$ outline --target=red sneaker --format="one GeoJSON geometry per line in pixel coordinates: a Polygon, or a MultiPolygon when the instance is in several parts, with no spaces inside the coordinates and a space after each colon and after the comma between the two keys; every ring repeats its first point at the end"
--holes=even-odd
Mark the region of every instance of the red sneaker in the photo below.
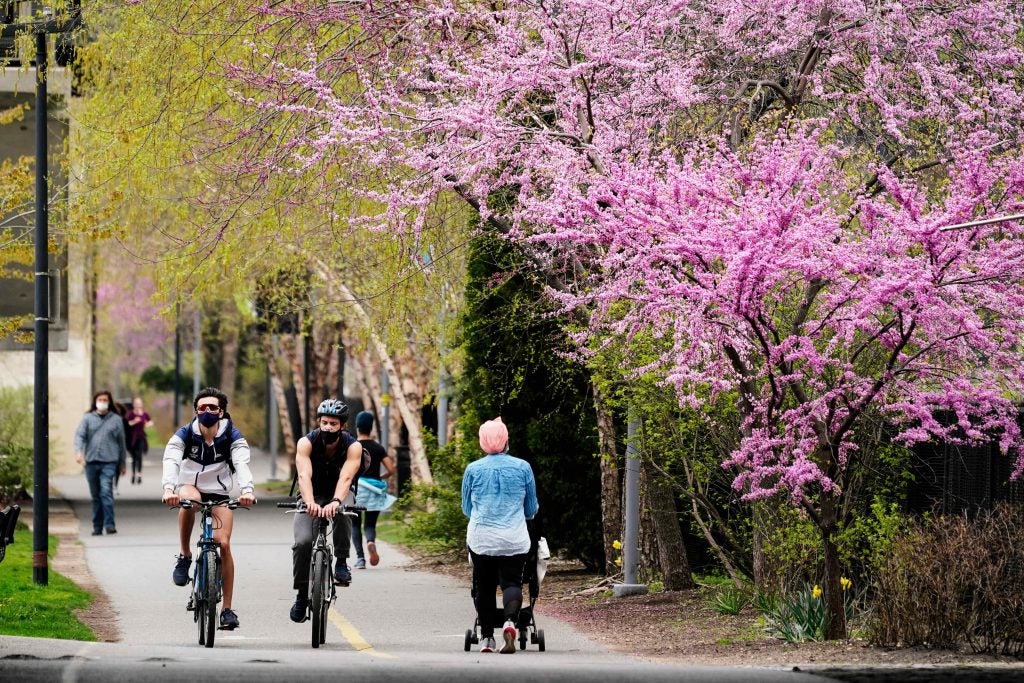
{"type": "Polygon", "coordinates": [[[376,545],[374,541],[369,541],[367,544],[368,554],[369,552],[369,562],[371,566],[377,566],[379,562],[380,558],[376,548],[376,545]]]}
{"type": "Polygon", "coordinates": [[[504,643],[499,653],[507,654],[516,653],[516,644],[517,632],[514,624],[510,621],[506,621],[503,630],[503,635],[504,643]]]}

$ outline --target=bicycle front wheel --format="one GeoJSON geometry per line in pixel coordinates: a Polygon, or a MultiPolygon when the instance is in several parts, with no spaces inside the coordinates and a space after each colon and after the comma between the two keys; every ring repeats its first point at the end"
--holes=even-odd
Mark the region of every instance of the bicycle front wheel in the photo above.
{"type": "Polygon", "coordinates": [[[215,552],[209,551],[205,554],[204,568],[205,580],[203,601],[206,607],[204,612],[205,618],[205,647],[213,648],[217,624],[217,604],[219,600],[219,590],[220,578],[218,570],[219,566],[215,552]]]}
{"type": "Polygon", "coordinates": [[[329,577],[329,562],[323,550],[314,552],[311,571],[310,584],[311,589],[310,606],[312,619],[311,640],[312,648],[318,648],[323,641],[323,636],[325,629],[325,618],[326,614],[324,609],[326,598],[324,590],[324,583],[325,575],[329,577]]]}

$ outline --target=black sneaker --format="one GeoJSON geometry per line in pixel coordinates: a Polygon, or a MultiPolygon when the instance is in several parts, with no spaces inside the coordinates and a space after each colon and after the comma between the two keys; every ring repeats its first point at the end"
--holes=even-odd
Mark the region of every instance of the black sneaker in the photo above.
{"type": "Polygon", "coordinates": [[[303,595],[298,595],[290,611],[290,618],[293,622],[300,623],[306,620],[306,614],[308,606],[308,599],[303,595]]]}
{"type": "Polygon", "coordinates": [[[344,560],[339,560],[336,565],[334,573],[334,577],[335,583],[344,586],[346,586],[350,584],[352,580],[352,576],[347,564],[344,560]]]}
{"type": "Polygon", "coordinates": [[[189,578],[188,574],[192,560],[192,558],[184,555],[179,555],[174,568],[172,577],[175,585],[180,586],[184,586],[189,582],[189,578]]]}
{"type": "Polygon", "coordinates": [[[91,536],[101,536],[102,534],[102,529],[94,529],[92,532],[91,536]]]}
{"type": "Polygon", "coordinates": [[[116,528],[112,527],[108,527],[110,528],[106,528],[105,533],[109,535],[112,535],[117,533],[117,532],[116,528]]]}
{"type": "Polygon", "coordinates": [[[221,613],[220,620],[220,628],[223,630],[233,630],[239,627],[239,621],[236,613],[231,608],[224,608],[221,613]]]}

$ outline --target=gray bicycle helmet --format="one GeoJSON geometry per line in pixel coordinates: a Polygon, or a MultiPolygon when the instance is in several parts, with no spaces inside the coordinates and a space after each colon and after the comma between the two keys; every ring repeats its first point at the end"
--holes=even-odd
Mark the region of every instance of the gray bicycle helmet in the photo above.
{"type": "Polygon", "coordinates": [[[343,423],[347,422],[349,414],[349,407],[342,401],[338,399],[328,398],[321,402],[317,410],[317,419],[324,416],[337,417],[343,423]]]}

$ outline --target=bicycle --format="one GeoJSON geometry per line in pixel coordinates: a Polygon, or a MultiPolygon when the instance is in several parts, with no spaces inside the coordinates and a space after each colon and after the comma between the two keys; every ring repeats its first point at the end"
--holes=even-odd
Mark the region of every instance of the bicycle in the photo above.
{"type": "MultiPolygon", "coordinates": [[[[327,540],[333,535],[333,520],[318,516],[315,520],[315,536],[312,548],[309,577],[309,594],[306,620],[312,620],[311,644],[313,648],[317,648],[326,641],[326,627],[329,609],[336,599],[336,590],[332,572],[334,557],[333,544],[327,540]]],[[[305,514],[307,509],[303,501],[281,502],[276,505],[280,508],[291,508],[290,512],[305,514]]],[[[365,507],[345,505],[340,507],[340,514],[355,516],[357,512],[365,511],[365,507]]]]}
{"type": "Polygon", "coordinates": [[[201,533],[198,542],[199,554],[194,566],[192,580],[193,587],[185,610],[194,612],[194,620],[198,625],[198,644],[213,648],[217,627],[217,605],[222,597],[221,560],[219,554],[219,542],[214,539],[214,519],[212,511],[214,507],[226,507],[231,510],[248,508],[239,504],[237,499],[213,502],[204,502],[182,499],[177,507],[186,509],[199,508],[201,515],[201,533]]]}

